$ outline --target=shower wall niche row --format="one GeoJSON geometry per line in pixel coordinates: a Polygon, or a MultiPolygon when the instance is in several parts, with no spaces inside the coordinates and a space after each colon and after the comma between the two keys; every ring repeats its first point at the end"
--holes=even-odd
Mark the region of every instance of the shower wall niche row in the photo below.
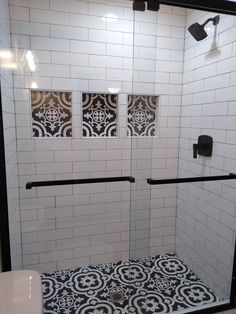
{"type": "MultiPolygon", "coordinates": [[[[235,10],[231,1],[219,1],[219,6],[211,11],[202,0],[197,3],[207,11],[200,10],[193,1],[160,1],[160,11],[133,11],[131,1],[63,1],[26,2],[22,0],[10,0],[10,20],[11,32],[0,9],[2,30],[9,30],[4,41],[0,41],[2,93],[8,199],[9,225],[12,269],[33,269],[44,272],[136,259],[145,258],[168,254],[176,254],[182,264],[195,273],[215,297],[214,302],[207,304],[199,298],[197,306],[225,308],[233,305],[233,290],[231,286],[234,257],[236,215],[235,180],[149,186],[147,178],[161,179],[193,177],[219,176],[236,172],[236,129],[235,91],[236,79],[235,10]],[[133,177],[136,182],[98,182],[90,184],[71,184],[52,186],[37,186],[26,190],[26,182],[39,182],[108,178],[133,177]],[[201,135],[207,135],[213,138],[213,151],[211,157],[200,156],[193,160],[193,146],[201,135]],[[204,29],[208,36],[199,42],[192,37],[188,29],[192,25],[200,25],[219,14],[221,19],[218,25],[207,24],[204,29]],[[12,56],[7,59],[1,52],[12,47],[12,56]]],[[[195,307],[190,301],[186,301],[191,309],[195,307]]],[[[153,258],[153,263],[160,263],[153,258]]]]}
{"type": "MultiPolygon", "coordinates": [[[[47,91],[31,90],[32,121],[33,137],[72,137],[72,93],[63,91],[47,91]]],[[[119,125],[117,113],[119,104],[118,99],[118,94],[82,93],[82,119],[83,137],[114,137],[119,136],[119,132],[118,127],[119,125]]],[[[137,95],[127,95],[127,136],[155,136],[157,132],[158,116],[158,110],[157,106],[158,100],[158,96],[137,95]]]]}

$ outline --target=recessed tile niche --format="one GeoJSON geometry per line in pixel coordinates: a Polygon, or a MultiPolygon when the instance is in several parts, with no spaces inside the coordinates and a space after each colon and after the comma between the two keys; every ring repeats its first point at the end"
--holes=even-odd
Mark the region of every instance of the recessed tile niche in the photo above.
{"type": "Polygon", "coordinates": [[[87,93],[82,93],[83,113],[83,137],[113,137],[117,136],[117,106],[118,94],[109,94],[87,93]]]}
{"type": "Polygon", "coordinates": [[[128,95],[128,123],[127,130],[128,136],[155,136],[156,134],[157,121],[158,111],[158,102],[159,96],[137,95],[128,95]]]}
{"type": "Polygon", "coordinates": [[[72,125],[71,102],[71,92],[43,91],[31,91],[32,118],[33,137],[72,137],[72,125]]]}

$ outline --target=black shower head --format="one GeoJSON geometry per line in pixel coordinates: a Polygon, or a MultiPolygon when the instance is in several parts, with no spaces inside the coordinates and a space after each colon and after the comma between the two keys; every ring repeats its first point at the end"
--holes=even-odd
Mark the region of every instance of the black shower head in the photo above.
{"type": "Polygon", "coordinates": [[[196,23],[192,24],[188,29],[192,36],[198,41],[200,41],[204,39],[208,36],[207,32],[205,30],[205,26],[211,21],[213,21],[213,25],[217,25],[219,23],[220,17],[219,15],[218,15],[213,18],[209,18],[206,22],[201,25],[202,24],[196,23]]]}
{"type": "Polygon", "coordinates": [[[198,23],[195,23],[188,28],[188,29],[192,36],[198,41],[200,41],[207,37],[207,34],[203,26],[198,23]]]}

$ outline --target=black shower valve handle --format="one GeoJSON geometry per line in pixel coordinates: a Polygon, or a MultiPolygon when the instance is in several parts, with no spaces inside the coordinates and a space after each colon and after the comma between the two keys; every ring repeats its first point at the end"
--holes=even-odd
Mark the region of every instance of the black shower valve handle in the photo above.
{"type": "Polygon", "coordinates": [[[197,157],[197,155],[208,157],[210,157],[212,156],[213,144],[213,139],[211,136],[205,135],[200,135],[198,138],[198,142],[194,144],[193,145],[193,158],[196,159],[197,157]]]}
{"type": "Polygon", "coordinates": [[[198,144],[193,144],[193,158],[196,159],[197,158],[198,148],[198,144]]]}
{"type": "Polygon", "coordinates": [[[198,150],[201,149],[207,148],[207,145],[205,145],[193,144],[193,158],[196,159],[197,158],[198,150]]]}

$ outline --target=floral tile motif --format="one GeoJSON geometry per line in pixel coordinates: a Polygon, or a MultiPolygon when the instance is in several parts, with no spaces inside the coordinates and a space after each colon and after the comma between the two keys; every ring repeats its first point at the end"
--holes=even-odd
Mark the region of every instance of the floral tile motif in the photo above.
{"type": "Polygon", "coordinates": [[[65,270],[42,274],[42,281],[44,304],[44,314],[145,314],[168,313],[189,309],[193,309],[198,306],[209,305],[219,301],[219,298],[203,284],[199,278],[174,254],[167,254],[154,257],[150,257],[127,261],[113,262],[102,265],[81,267],[82,268],[65,270]],[[112,298],[112,293],[121,293],[123,298],[115,302],[112,298]]]}
{"type": "Polygon", "coordinates": [[[159,96],[132,95],[128,95],[128,136],[156,136],[156,124],[158,100],[159,96]]]}
{"type": "Polygon", "coordinates": [[[71,99],[71,92],[38,91],[38,90],[31,91],[32,117],[33,137],[72,137],[72,128],[71,99]]]}
{"type": "Polygon", "coordinates": [[[117,119],[117,104],[118,94],[107,94],[87,93],[83,93],[82,97],[83,107],[83,137],[115,137],[117,133],[116,121],[117,119]]]}

